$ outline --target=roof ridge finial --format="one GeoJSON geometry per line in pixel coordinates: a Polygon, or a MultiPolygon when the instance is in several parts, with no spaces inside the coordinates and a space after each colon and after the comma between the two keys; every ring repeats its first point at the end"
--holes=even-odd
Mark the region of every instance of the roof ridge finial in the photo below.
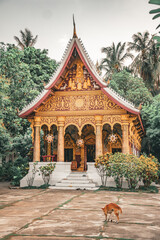
{"type": "Polygon", "coordinates": [[[73,28],[74,26],[73,33],[73,38],[77,38],[76,29],[76,27],[74,17],[74,13],[73,15],[73,28]]]}

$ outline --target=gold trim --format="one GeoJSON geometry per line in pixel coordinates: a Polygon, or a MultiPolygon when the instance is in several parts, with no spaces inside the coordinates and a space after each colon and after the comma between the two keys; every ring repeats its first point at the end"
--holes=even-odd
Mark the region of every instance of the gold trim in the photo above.
{"type": "Polygon", "coordinates": [[[108,115],[121,115],[127,112],[125,111],[127,110],[119,110],[121,109],[117,110],[116,109],[114,110],[96,110],[80,111],[54,111],[38,112],[37,111],[36,116],[40,116],[44,117],[44,116],[48,117],[61,116],[63,112],[63,115],[68,116],[74,116],[72,115],[79,116],[83,115],[87,116],[90,115],[92,116],[100,114],[101,115],[107,114],[108,115]]]}

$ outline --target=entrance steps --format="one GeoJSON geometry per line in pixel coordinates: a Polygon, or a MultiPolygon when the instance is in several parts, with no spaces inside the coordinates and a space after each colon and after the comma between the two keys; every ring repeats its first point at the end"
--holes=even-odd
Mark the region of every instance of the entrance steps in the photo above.
{"type": "Polygon", "coordinates": [[[59,182],[58,182],[53,186],[48,187],[51,189],[63,189],[80,190],[97,190],[98,188],[94,182],[90,179],[88,177],[86,172],[71,172],[67,177],[63,179],[59,182]]]}

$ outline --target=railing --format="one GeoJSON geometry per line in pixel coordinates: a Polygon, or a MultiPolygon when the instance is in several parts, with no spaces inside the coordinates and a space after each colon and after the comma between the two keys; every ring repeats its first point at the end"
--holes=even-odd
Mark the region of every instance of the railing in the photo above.
{"type": "Polygon", "coordinates": [[[48,162],[48,160],[52,162],[55,162],[56,160],[56,156],[54,155],[44,155],[46,156],[42,156],[43,160],[43,162],[48,162]]]}

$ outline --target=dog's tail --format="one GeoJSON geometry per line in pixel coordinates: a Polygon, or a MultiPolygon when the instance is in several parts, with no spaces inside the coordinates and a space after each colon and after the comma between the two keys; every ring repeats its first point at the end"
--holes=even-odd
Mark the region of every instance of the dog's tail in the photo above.
{"type": "Polygon", "coordinates": [[[122,215],[122,210],[119,206],[119,211],[122,215]]]}

